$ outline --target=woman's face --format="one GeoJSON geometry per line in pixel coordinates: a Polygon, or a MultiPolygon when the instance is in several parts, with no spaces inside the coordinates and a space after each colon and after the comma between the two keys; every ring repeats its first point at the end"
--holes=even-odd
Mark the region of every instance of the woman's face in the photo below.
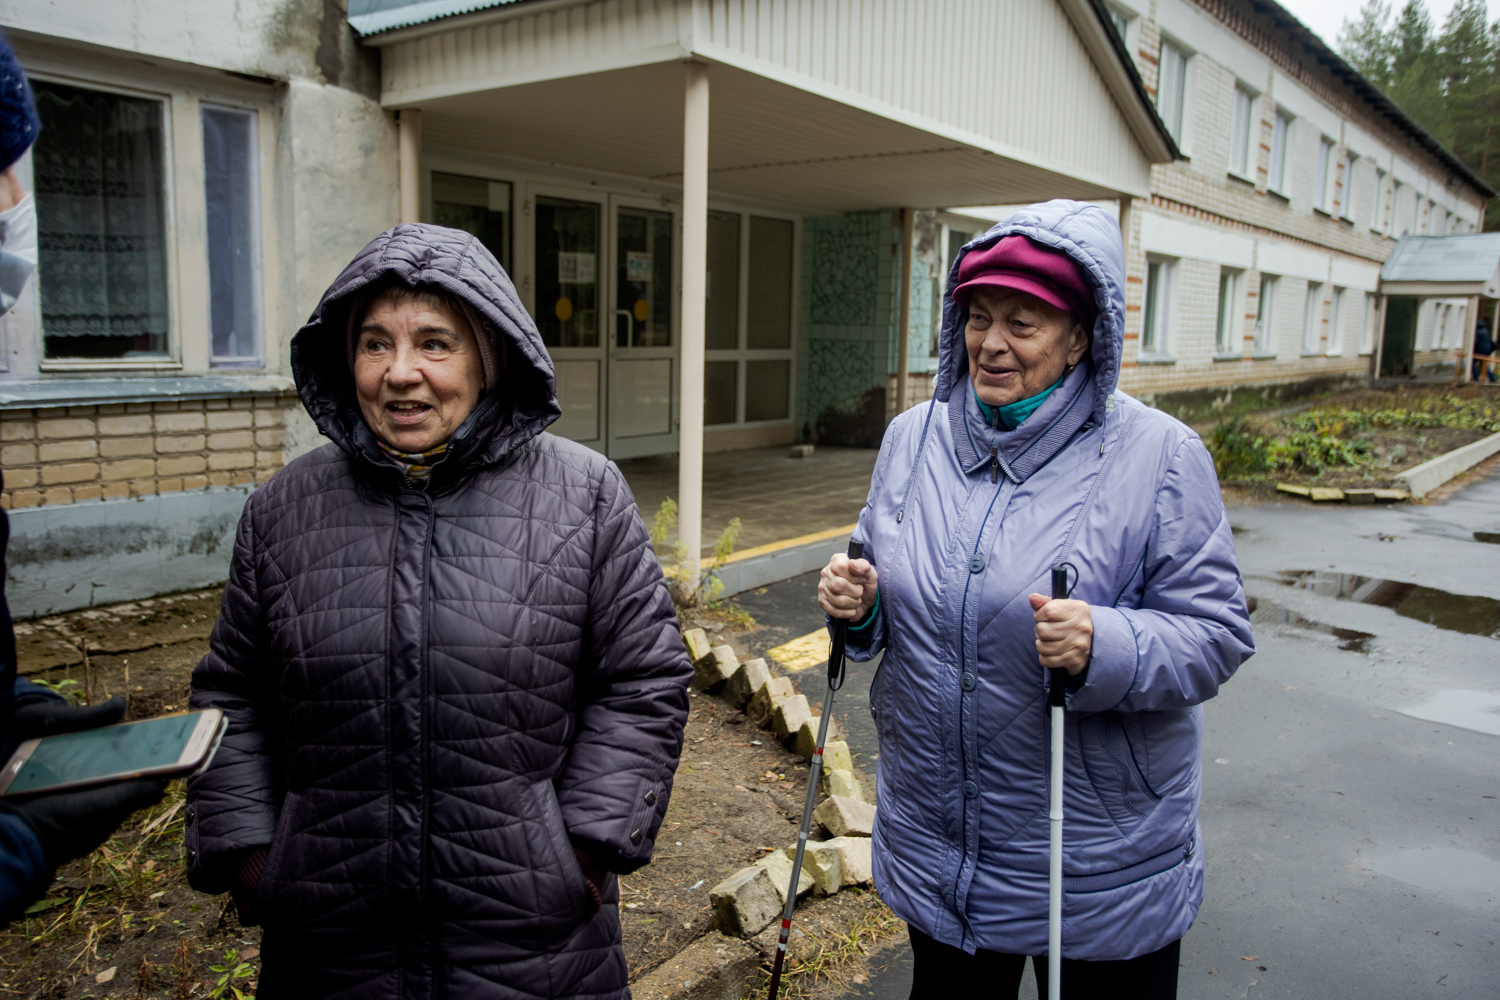
{"type": "Polygon", "coordinates": [[[380,298],[371,306],[362,322],[355,353],[354,376],[361,412],[368,426],[378,438],[396,450],[412,453],[426,451],[446,442],[477,404],[483,385],[483,366],[474,334],[462,316],[452,307],[415,300],[395,301],[380,298]]]}
{"type": "Polygon", "coordinates": [[[1088,335],[1070,312],[1056,308],[1033,295],[1010,288],[980,287],[973,292],[965,334],[972,383],[979,399],[989,406],[1004,406],[1036,395],[1055,383],[1069,367],[1081,359],[1088,346],[1088,335]]]}

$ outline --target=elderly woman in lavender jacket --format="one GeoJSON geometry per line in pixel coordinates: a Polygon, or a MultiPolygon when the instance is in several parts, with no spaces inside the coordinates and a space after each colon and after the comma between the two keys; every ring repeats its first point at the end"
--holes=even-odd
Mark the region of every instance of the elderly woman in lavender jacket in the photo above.
{"type": "Polygon", "coordinates": [[[909,926],[916,960],[912,996],[1015,996],[1028,954],[1045,986],[1048,913],[1048,667],[1068,671],[1065,777],[1063,976],[1065,996],[1174,997],[1179,945],[1203,898],[1204,862],[1197,816],[1201,777],[1201,707],[1254,651],[1241,578],[1212,462],[1198,436],[1180,423],[1116,390],[1123,344],[1125,268],[1119,225],[1098,207],[1056,200],[1021,211],[968,245],[952,266],[933,402],[897,417],[886,436],[858,528],[868,559],[835,556],[823,573],[819,597],[827,614],[851,621],[850,654],[859,661],[885,652],[871,691],[881,748],[874,865],[878,891],[909,926]],[[1066,560],[1078,569],[1071,600],[1050,600],[1049,568],[1066,560]]]}

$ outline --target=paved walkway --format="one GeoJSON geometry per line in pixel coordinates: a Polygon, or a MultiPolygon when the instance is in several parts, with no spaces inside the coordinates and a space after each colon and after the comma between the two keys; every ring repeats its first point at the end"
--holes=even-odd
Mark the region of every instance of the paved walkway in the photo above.
{"type": "MultiPolygon", "coordinates": [[[[702,553],[711,555],[713,542],[735,516],[741,518],[740,551],[855,523],[864,504],[878,451],[871,449],[818,447],[810,458],[790,458],[788,446],[704,455],[702,553]]],[[[619,463],[648,525],[665,498],[678,496],[678,464],[676,455],[626,460],[619,463]]]]}

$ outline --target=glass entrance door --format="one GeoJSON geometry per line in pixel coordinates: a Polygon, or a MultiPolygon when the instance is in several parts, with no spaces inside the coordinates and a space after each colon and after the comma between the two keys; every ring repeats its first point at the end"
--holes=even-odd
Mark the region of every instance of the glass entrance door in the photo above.
{"type": "Polygon", "coordinates": [[[675,244],[676,222],[674,213],[657,208],[642,207],[617,200],[613,207],[612,311],[607,325],[610,330],[607,453],[613,458],[627,458],[671,452],[677,448],[676,406],[677,364],[677,292],[675,244]]]}
{"type": "Polygon", "coordinates": [[[548,429],[553,433],[604,451],[607,377],[605,349],[602,336],[604,324],[604,205],[600,202],[539,193],[533,193],[534,241],[532,266],[534,292],[532,310],[544,343],[554,362],[562,417],[548,429]]]}

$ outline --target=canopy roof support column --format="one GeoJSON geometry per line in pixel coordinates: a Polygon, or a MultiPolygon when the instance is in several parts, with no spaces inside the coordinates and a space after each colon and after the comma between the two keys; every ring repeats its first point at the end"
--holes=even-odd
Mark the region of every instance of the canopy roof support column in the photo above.
{"type": "Polygon", "coordinates": [[[421,221],[420,152],[421,146],[421,110],[408,108],[398,111],[398,178],[400,201],[400,223],[413,223],[421,221]]]}
{"type": "Polygon", "coordinates": [[[686,554],[678,578],[683,596],[689,597],[697,591],[701,550],[705,337],[707,279],[707,211],[709,128],[709,92],[708,65],[689,61],[686,65],[684,130],[680,419],[679,436],[679,540],[686,554]]]}

